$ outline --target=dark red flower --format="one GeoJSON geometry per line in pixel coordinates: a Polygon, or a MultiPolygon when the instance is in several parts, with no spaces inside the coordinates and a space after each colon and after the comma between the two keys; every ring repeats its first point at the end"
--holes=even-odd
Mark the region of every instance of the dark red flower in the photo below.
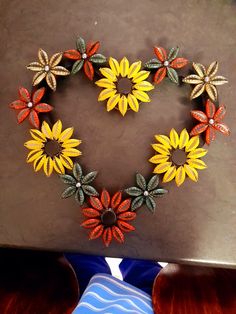
{"type": "Polygon", "coordinates": [[[85,228],[92,229],[89,235],[90,240],[102,237],[104,244],[108,247],[111,242],[113,238],[120,243],[124,243],[124,232],[130,232],[136,229],[126,221],[133,221],[136,217],[136,213],[131,211],[130,212],[131,199],[126,199],[122,201],[122,192],[116,192],[111,199],[109,192],[104,189],[101,194],[100,198],[91,196],[90,201],[91,207],[82,209],[84,216],[88,218],[80,225],[85,228]]]}
{"type": "Polygon", "coordinates": [[[226,111],[226,109],[224,105],[220,105],[218,109],[216,111],[216,107],[215,104],[208,99],[206,102],[206,111],[205,113],[201,111],[195,110],[191,111],[192,116],[200,122],[200,123],[195,126],[191,131],[190,135],[193,136],[197,135],[201,133],[205,132],[205,142],[209,145],[215,138],[215,131],[219,131],[225,135],[229,135],[230,133],[228,126],[221,122],[225,115],[226,111]]]}
{"type": "Polygon", "coordinates": [[[53,107],[45,103],[40,102],[45,93],[45,89],[44,87],[36,90],[32,95],[29,92],[26,88],[20,86],[19,91],[19,99],[13,102],[9,105],[11,109],[19,110],[19,112],[17,116],[18,123],[21,123],[28,117],[31,124],[34,128],[39,128],[40,126],[40,122],[38,117],[38,113],[43,112],[49,112],[53,110],[53,107]]]}

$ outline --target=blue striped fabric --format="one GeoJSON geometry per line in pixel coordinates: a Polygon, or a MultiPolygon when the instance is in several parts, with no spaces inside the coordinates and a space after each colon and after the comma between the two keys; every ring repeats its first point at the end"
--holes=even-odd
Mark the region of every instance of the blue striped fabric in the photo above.
{"type": "Polygon", "coordinates": [[[125,282],[119,280],[110,275],[104,274],[98,274],[93,276],[89,283],[89,284],[82,296],[80,302],[72,314],[92,314],[96,313],[107,314],[154,314],[152,307],[152,303],[151,298],[149,295],[125,282]]]}

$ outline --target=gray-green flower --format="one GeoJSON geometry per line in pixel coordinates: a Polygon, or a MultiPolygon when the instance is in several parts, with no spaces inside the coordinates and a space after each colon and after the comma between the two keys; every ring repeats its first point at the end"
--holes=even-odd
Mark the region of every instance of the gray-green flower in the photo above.
{"type": "Polygon", "coordinates": [[[135,186],[125,189],[125,192],[129,195],[135,198],[132,199],[131,210],[133,211],[139,208],[145,203],[145,204],[152,213],[154,213],[156,207],[156,203],[154,199],[154,198],[159,197],[167,193],[168,193],[168,191],[164,189],[159,187],[159,176],[157,175],[152,176],[150,180],[147,182],[143,176],[139,173],[137,173],[136,176],[136,182],[137,186],[135,186]]]}
{"type": "Polygon", "coordinates": [[[97,175],[97,171],[89,172],[88,174],[84,175],[83,176],[83,171],[81,167],[78,163],[75,163],[73,169],[73,175],[70,175],[66,174],[60,175],[61,180],[68,186],[64,191],[61,196],[63,198],[67,198],[73,195],[75,195],[75,197],[76,201],[80,203],[82,206],[85,200],[85,195],[91,196],[95,196],[99,195],[95,188],[89,184],[95,179],[97,175]]]}

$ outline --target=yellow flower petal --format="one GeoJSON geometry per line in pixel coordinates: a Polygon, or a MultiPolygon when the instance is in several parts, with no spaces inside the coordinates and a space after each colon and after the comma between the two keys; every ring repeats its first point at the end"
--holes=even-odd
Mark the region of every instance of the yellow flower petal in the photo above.
{"type": "Polygon", "coordinates": [[[68,140],[72,136],[74,129],[73,127],[69,127],[71,128],[66,128],[60,135],[58,139],[59,142],[63,142],[68,140]]]}
{"type": "Polygon", "coordinates": [[[30,132],[31,136],[36,140],[38,141],[45,142],[46,140],[46,138],[44,134],[40,131],[36,129],[31,129],[30,132]]]}
{"type": "Polygon", "coordinates": [[[44,144],[42,142],[34,140],[30,140],[26,142],[25,141],[24,145],[26,148],[35,150],[39,149],[38,150],[44,147],[44,144]]]}
{"type": "Polygon", "coordinates": [[[59,158],[62,163],[64,167],[71,170],[73,167],[73,163],[70,157],[61,155],[60,154],[59,158]]]}
{"type": "Polygon", "coordinates": [[[111,69],[116,76],[119,76],[120,72],[120,69],[118,61],[114,58],[110,57],[109,60],[109,65],[111,69]]]}
{"type": "Polygon", "coordinates": [[[81,152],[78,150],[74,148],[67,148],[62,150],[62,155],[65,156],[72,157],[76,157],[81,155],[81,152]]]}
{"type": "Polygon", "coordinates": [[[33,165],[35,172],[38,172],[42,167],[43,166],[47,156],[44,154],[44,155],[39,157],[35,160],[33,165]]]}
{"type": "Polygon", "coordinates": [[[53,139],[53,135],[51,130],[47,122],[45,121],[43,121],[41,128],[42,133],[49,139],[53,139]]]}
{"type": "Polygon", "coordinates": [[[34,87],[35,86],[37,85],[46,77],[47,73],[43,70],[44,71],[40,71],[36,73],[33,77],[32,82],[34,87]]]}
{"type": "Polygon", "coordinates": [[[65,173],[65,169],[61,161],[58,157],[54,156],[53,165],[54,168],[56,172],[60,174],[64,174],[65,173]]]}
{"type": "Polygon", "coordinates": [[[164,163],[164,162],[168,161],[169,157],[170,156],[165,156],[161,154],[157,154],[155,155],[149,159],[149,162],[156,164],[160,163],[164,163]]]}
{"type": "Polygon", "coordinates": [[[127,110],[127,97],[123,95],[120,99],[118,105],[119,110],[123,116],[126,114],[127,110]]]}
{"type": "Polygon", "coordinates": [[[75,139],[69,139],[65,141],[64,141],[61,146],[61,147],[66,148],[72,148],[77,146],[81,144],[81,140],[75,139]]]}
{"type": "Polygon", "coordinates": [[[187,159],[187,163],[192,167],[198,169],[202,169],[200,170],[207,168],[207,166],[204,161],[203,161],[200,159],[187,159]]]}
{"type": "Polygon", "coordinates": [[[179,143],[179,137],[175,129],[172,128],[170,132],[170,140],[172,147],[176,149],[178,147],[179,143]]]}
{"type": "Polygon", "coordinates": [[[117,77],[113,71],[109,68],[101,68],[99,69],[101,73],[101,74],[111,81],[113,82],[117,81],[117,77]]]}
{"type": "Polygon", "coordinates": [[[62,129],[62,124],[61,120],[59,120],[53,125],[52,130],[53,137],[56,141],[58,139],[61,133],[62,129]]]}
{"type": "Polygon", "coordinates": [[[107,110],[108,112],[115,108],[115,107],[119,101],[120,99],[120,94],[115,94],[115,95],[109,98],[107,102],[107,110]]]}
{"type": "Polygon", "coordinates": [[[186,173],[191,180],[197,182],[198,180],[198,172],[195,170],[197,169],[195,169],[189,165],[185,164],[184,167],[186,173]]]}
{"type": "Polygon", "coordinates": [[[138,90],[145,91],[149,91],[155,88],[154,87],[151,83],[150,83],[147,81],[142,81],[142,82],[135,84],[133,87],[138,90]]]}
{"type": "Polygon", "coordinates": [[[189,140],[189,134],[186,129],[183,129],[181,132],[179,139],[179,148],[182,149],[185,147],[189,140]]]}
{"type": "Polygon", "coordinates": [[[165,182],[169,182],[173,180],[176,174],[176,166],[171,166],[167,171],[164,176],[162,180],[162,182],[167,183],[165,182]]]}
{"type": "Polygon", "coordinates": [[[122,77],[124,77],[128,75],[129,67],[129,62],[125,56],[121,61],[120,64],[120,73],[122,77]]]}
{"type": "Polygon", "coordinates": [[[133,111],[138,112],[139,110],[139,103],[136,98],[136,97],[131,94],[128,94],[128,99],[127,97],[129,106],[133,111]]]}
{"type": "Polygon", "coordinates": [[[138,83],[145,80],[149,75],[151,73],[148,71],[143,70],[141,71],[140,71],[134,76],[132,80],[134,83],[138,83]]]}
{"type": "Polygon", "coordinates": [[[28,163],[32,162],[43,154],[43,150],[34,150],[32,151],[28,154],[26,161],[28,162],[26,163],[28,163]]]}
{"type": "Polygon", "coordinates": [[[158,165],[155,167],[153,172],[158,174],[166,172],[171,167],[172,163],[170,162],[166,162],[162,163],[158,165]]]}
{"type": "Polygon", "coordinates": [[[171,143],[169,137],[168,137],[164,135],[155,135],[156,140],[160,142],[162,144],[168,149],[171,149],[172,148],[171,143]]]}
{"type": "Polygon", "coordinates": [[[168,148],[161,144],[152,144],[153,149],[159,153],[165,156],[166,156],[170,155],[170,152],[168,148]]]}
{"type": "Polygon", "coordinates": [[[54,91],[56,90],[57,84],[55,75],[51,72],[47,72],[46,79],[46,81],[49,87],[54,91]]]}
{"type": "Polygon", "coordinates": [[[181,166],[177,169],[175,177],[175,181],[177,185],[178,186],[179,186],[185,181],[185,177],[186,177],[185,171],[183,166],[181,166]]]}
{"type": "Polygon", "coordinates": [[[198,148],[196,149],[191,151],[187,156],[188,158],[193,159],[200,158],[206,155],[207,154],[207,150],[202,148],[198,148]]]}
{"type": "Polygon", "coordinates": [[[137,61],[137,62],[132,63],[129,69],[128,74],[128,78],[132,78],[133,77],[140,71],[141,67],[141,61],[137,61]]]}
{"type": "Polygon", "coordinates": [[[46,157],[45,161],[44,162],[44,166],[43,164],[44,168],[44,171],[47,177],[48,175],[48,177],[52,174],[53,168],[53,162],[51,158],[52,157],[46,157]]]}
{"type": "Polygon", "coordinates": [[[114,84],[115,83],[106,78],[103,78],[95,82],[96,85],[100,87],[112,89],[116,87],[116,85],[114,84]]]}
{"type": "Polygon", "coordinates": [[[189,152],[193,150],[198,146],[199,146],[199,136],[195,136],[191,138],[186,145],[185,150],[187,152],[189,152]]]}
{"type": "Polygon", "coordinates": [[[133,92],[132,92],[134,96],[135,97],[141,101],[144,102],[150,102],[150,99],[147,93],[143,91],[137,90],[133,90],[133,92]]]}
{"type": "Polygon", "coordinates": [[[38,51],[38,56],[39,60],[42,65],[48,65],[49,61],[48,55],[44,50],[40,48],[38,51]]]}
{"type": "Polygon", "coordinates": [[[117,93],[117,91],[113,89],[105,89],[101,91],[98,97],[98,101],[104,101],[104,100],[113,96],[117,93]]]}

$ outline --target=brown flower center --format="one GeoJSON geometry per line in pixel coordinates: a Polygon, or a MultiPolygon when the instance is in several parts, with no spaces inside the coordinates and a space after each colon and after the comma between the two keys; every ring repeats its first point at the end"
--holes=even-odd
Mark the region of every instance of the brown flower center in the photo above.
{"type": "Polygon", "coordinates": [[[171,159],[174,164],[178,166],[180,166],[186,163],[186,155],[185,151],[178,149],[177,149],[173,151],[171,155],[171,159]]]}
{"type": "Polygon", "coordinates": [[[52,157],[58,155],[61,151],[61,146],[57,141],[53,140],[50,140],[45,143],[45,147],[44,148],[45,152],[47,155],[52,157]]]}
{"type": "Polygon", "coordinates": [[[128,78],[124,77],[125,78],[119,78],[117,84],[117,89],[119,93],[127,95],[128,94],[132,91],[132,87],[133,85],[132,81],[128,78]]]}
{"type": "Polygon", "coordinates": [[[104,226],[111,226],[115,224],[117,219],[115,212],[114,213],[113,209],[109,208],[110,209],[107,209],[103,212],[101,216],[101,220],[104,226]]]}

